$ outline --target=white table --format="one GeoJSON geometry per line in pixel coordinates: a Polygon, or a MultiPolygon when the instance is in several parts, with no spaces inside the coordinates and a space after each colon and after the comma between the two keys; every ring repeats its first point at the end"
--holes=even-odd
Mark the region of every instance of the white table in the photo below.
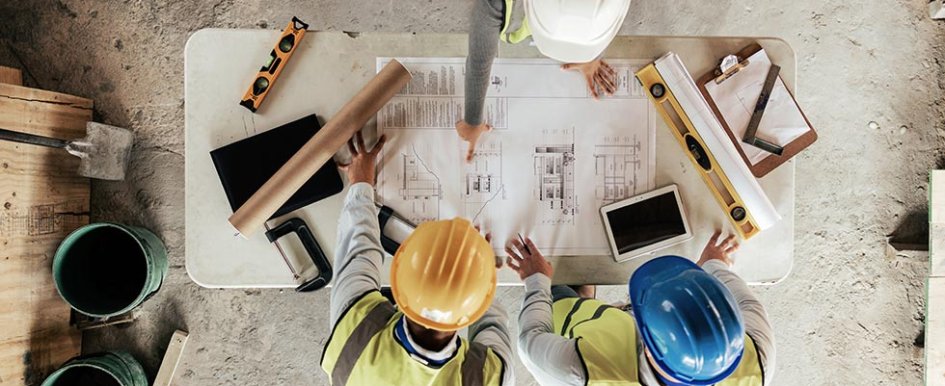
{"type": "MultiPolygon", "coordinates": [[[[237,104],[278,37],[279,31],[207,29],[192,34],[185,47],[185,132],[186,150],[185,183],[186,265],[190,277],[201,286],[219,288],[272,287],[294,287],[298,284],[275,247],[260,232],[245,240],[236,236],[226,220],[232,213],[209,155],[211,150],[315,112],[326,121],[375,73],[375,57],[465,57],[467,48],[466,34],[361,34],[358,38],[334,32],[308,32],[257,115],[237,104]]],[[[752,284],[772,284],[784,279],[792,269],[794,250],[794,165],[793,160],[761,179],[761,184],[783,218],[779,224],[744,243],[736,256],[735,271],[752,284]]],[[[757,40],[775,62],[781,65],[784,82],[793,90],[795,85],[796,58],[792,49],[784,40],[768,38],[640,37],[618,36],[604,57],[654,60],[668,51],[677,51],[696,77],[710,70],[722,56],[739,50],[757,40]]],[[[657,187],[677,183],[684,200],[695,237],[692,241],[658,252],[697,258],[714,228],[733,229],[691,162],[660,119],[657,125],[657,187]]],[[[633,271],[652,256],[617,264],[610,256],[550,256],[555,268],[554,282],[564,284],[625,284],[633,271]]],[[[328,257],[334,257],[338,219],[345,192],[274,220],[272,224],[295,216],[306,220],[328,257]]],[[[289,237],[277,242],[296,266],[314,268],[298,242],[289,237]]],[[[541,56],[533,46],[502,44],[499,57],[533,58],[541,56]]],[[[500,285],[522,284],[513,271],[504,267],[499,274],[500,285]]],[[[383,277],[386,283],[389,276],[386,268],[383,277]]]]}

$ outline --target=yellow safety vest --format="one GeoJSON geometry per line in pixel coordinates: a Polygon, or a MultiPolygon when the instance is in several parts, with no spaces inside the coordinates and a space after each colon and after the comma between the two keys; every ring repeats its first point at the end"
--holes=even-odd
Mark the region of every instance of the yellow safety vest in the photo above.
{"type": "Polygon", "coordinates": [[[516,44],[528,38],[531,34],[528,24],[527,18],[523,15],[513,19],[514,0],[505,0],[505,11],[503,27],[502,31],[500,33],[500,38],[503,42],[516,44]],[[510,25],[517,20],[516,19],[520,19],[520,25],[513,32],[509,33],[510,25]]]}
{"type": "MultiPolygon", "coordinates": [[[[622,310],[593,299],[565,298],[553,303],[553,327],[555,332],[569,339],[577,339],[577,350],[586,371],[588,385],[639,385],[637,334],[635,322],[632,316],[622,310]]],[[[746,334],[745,341],[745,351],[737,369],[727,378],[716,385],[731,386],[759,386],[763,384],[763,374],[753,341],[746,334]]]]}
{"type": "Polygon", "coordinates": [[[334,386],[353,385],[501,385],[504,366],[500,358],[490,349],[481,344],[462,339],[457,354],[440,368],[429,367],[412,358],[394,338],[394,327],[403,314],[395,309],[393,305],[377,291],[370,291],[352,305],[338,321],[323,351],[321,365],[334,386]]]}

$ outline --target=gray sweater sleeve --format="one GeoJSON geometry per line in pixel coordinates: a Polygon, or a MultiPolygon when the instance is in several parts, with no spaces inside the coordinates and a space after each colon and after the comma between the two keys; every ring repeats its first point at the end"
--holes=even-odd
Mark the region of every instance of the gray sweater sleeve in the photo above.
{"type": "Polygon", "coordinates": [[[497,56],[499,36],[503,25],[505,6],[504,0],[474,0],[470,22],[470,30],[468,38],[468,54],[466,63],[464,120],[471,125],[477,125],[482,123],[482,117],[484,101],[488,88],[493,60],[497,56]]]}
{"type": "Polygon", "coordinates": [[[494,299],[492,304],[485,314],[477,321],[470,326],[468,332],[471,341],[480,343],[492,349],[502,360],[505,367],[503,374],[502,385],[515,385],[511,344],[511,340],[509,328],[509,320],[507,311],[494,299]]]}
{"type": "Polygon", "coordinates": [[[737,302],[744,320],[746,332],[756,345],[760,363],[764,373],[764,385],[770,385],[773,378],[775,367],[775,348],[774,333],[764,306],[751,291],[743,279],[730,270],[728,266],[718,260],[712,260],[705,263],[702,268],[720,280],[732,293],[737,302]]]}
{"type": "Polygon", "coordinates": [[[383,264],[383,252],[380,240],[380,233],[377,208],[374,203],[374,188],[365,182],[351,185],[346,197],[339,222],[337,247],[333,264],[335,276],[330,295],[330,318],[332,328],[337,322],[339,317],[364,293],[380,288],[380,271],[383,264]]]}
{"type": "Polygon", "coordinates": [[[540,385],[585,385],[584,367],[576,347],[576,340],[563,337],[553,331],[553,314],[551,290],[550,291],[551,279],[543,274],[533,274],[525,279],[525,299],[519,319],[520,331],[518,342],[519,355],[523,363],[540,385]]]}

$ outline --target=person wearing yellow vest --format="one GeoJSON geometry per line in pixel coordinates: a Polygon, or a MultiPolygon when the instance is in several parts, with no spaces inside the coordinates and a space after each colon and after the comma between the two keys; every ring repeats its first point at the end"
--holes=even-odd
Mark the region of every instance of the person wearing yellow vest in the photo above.
{"type": "Polygon", "coordinates": [[[775,354],[773,333],[764,308],[750,291],[744,281],[731,271],[731,254],[739,247],[733,236],[719,242],[720,232],[715,232],[697,263],[679,256],[664,256],[647,261],[635,271],[629,282],[630,309],[626,310],[605,304],[595,299],[583,298],[562,286],[550,287],[553,268],[530,239],[525,240],[527,246],[515,239],[506,247],[507,263],[525,281],[526,295],[520,317],[519,354],[526,367],[541,385],[767,385],[771,381],[775,354]]]}
{"type": "Polygon", "coordinates": [[[463,119],[456,123],[456,129],[460,137],[469,143],[466,159],[470,161],[473,157],[476,144],[482,133],[491,130],[491,125],[482,119],[484,101],[490,83],[491,67],[498,50],[497,37],[504,42],[516,44],[531,41],[543,55],[563,63],[562,69],[578,71],[585,77],[590,95],[597,99],[602,94],[612,95],[616,90],[616,71],[599,57],[617,34],[628,12],[632,0],[474,0],[470,23],[465,79],[465,103],[463,119]]]}
{"type": "Polygon", "coordinates": [[[511,368],[511,342],[506,311],[493,301],[496,285],[496,257],[488,241],[467,220],[459,219],[423,223],[399,246],[391,265],[391,290],[396,306],[380,293],[380,272],[385,258],[380,239],[378,212],[374,199],[375,162],[386,138],[382,137],[370,151],[359,132],[349,143],[352,161],[343,167],[350,183],[339,224],[338,246],[333,265],[336,276],[330,295],[331,334],[323,349],[320,363],[333,385],[513,385],[514,381],[511,368]],[[469,340],[459,337],[458,331],[467,327],[469,340]]]}

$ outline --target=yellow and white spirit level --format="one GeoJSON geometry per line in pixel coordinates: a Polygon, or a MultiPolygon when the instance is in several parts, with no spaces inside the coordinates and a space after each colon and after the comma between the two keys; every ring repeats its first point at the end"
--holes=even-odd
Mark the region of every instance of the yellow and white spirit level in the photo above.
{"type": "Polygon", "coordinates": [[[674,136],[687,154],[742,239],[748,239],[778,222],[781,218],[753,175],[741,159],[698,90],[678,56],[671,53],[638,71],[636,75],[674,136]]]}

